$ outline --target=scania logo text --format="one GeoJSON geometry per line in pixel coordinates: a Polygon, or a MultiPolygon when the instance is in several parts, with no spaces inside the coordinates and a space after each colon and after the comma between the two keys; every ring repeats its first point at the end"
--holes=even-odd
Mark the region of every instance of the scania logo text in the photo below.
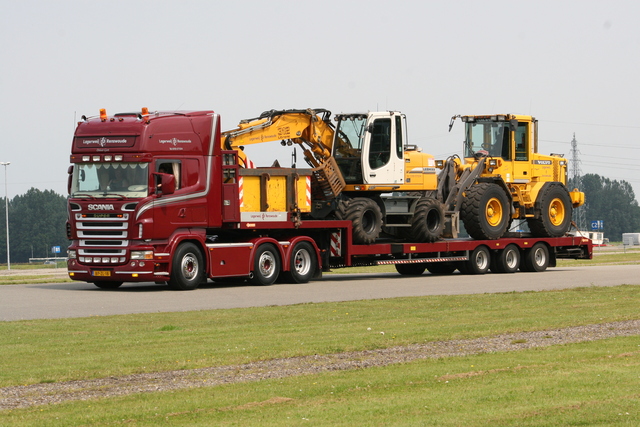
{"type": "Polygon", "coordinates": [[[89,204],[88,207],[89,210],[115,210],[115,209],[113,204],[89,204]]]}

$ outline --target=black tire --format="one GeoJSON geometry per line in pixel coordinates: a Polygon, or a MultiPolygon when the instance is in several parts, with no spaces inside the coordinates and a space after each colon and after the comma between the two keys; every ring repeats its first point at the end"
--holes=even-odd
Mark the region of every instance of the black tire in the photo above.
{"type": "Polygon", "coordinates": [[[176,290],[193,290],[206,281],[205,272],[205,264],[203,260],[203,256],[199,248],[193,243],[186,242],[179,245],[173,257],[170,279],[167,283],[170,288],[176,290]]]}
{"type": "Polygon", "coordinates": [[[511,218],[509,200],[506,193],[499,185],[491,183],[480,183],[470,187],[465,193],[461,207],[460,214],[466,230],[472,238],[479,240],[494,240],[503,236],[509,226],[511,218]]]}
{"type": "Polygon", "coordinates": [[[124,282],[112,281],[103,281],[101,282],[94,282],[95,286],[101,289],[116,289],[120,287],[123,283],[124,282]]]}
{"type": "Polygon", "coordinates": [[[485,246],[479,246],[470,253],[468,261],[464,261],[457,265],[462,274],[485,274],[489,270],[491,263],[491,257],[489,249],[485,246]]]}
{"type": "Polygon", "coordinates": [[[442,235],[445,224],[444,205],[437,200],[432,198],[423,197],[417,201],[415,210],[411,225],[410,230],[404,234],[404,237],[414,242],[421,243],[431,243],[437,241],[442,235]]]}
{"type": "Polygon", "coordinates": [[[552,183],[542,190],[536,203],[536,207],[540,217],[528,219],[528,225],[534,237],[561,237],[570,229],[573,208],[570,196],[566,188],[560,183],[552,183]]]}
{"type": "Polygon", "coordinates": [[[494,257],[492,257],[491,271],[495,273],[515,273],[518,269],[520,265],[520,250],[516,245],[510,244],[504,249],[497,252],[494,257]]]}
{"type": "Polygon", "coordinates": [[[548,247],[543,243],[539,242],[529,249],[525,250],[520,267],[520,271],[531,272],[541,272],[546,270],[550,262],[550,256],[548,247]]]}
{"type": "Polygon", "coordinates": [[[353,225],[353,242],[356,244],[373,244],[380,234],[382,229],[382,213],[380,207],[373,199],[359,197],[339,204],[336,214],[338,219],[351,221],[353,225]]]}
{"type": "Polygon", "coordinates": [[[439,262],[437,263],[427,263],[426,268],[432,275],[449,275],[453,273],[457,268],[456,264],[452,262],[439,262]]]}
{"type": "Polygon", "coordinates": [[[308,242],[298,242],[292,250],[289,262],[290,271],[284,273],[285,280],[289,283],[295,283],[299,284],[306,283],[311,279],[316,272],[317,266],[317,262],[316,253],[312,245],[308,242]]]}
{"type": "Polygon", "coordinates": [[[422,263],[413,263],[409,264],[395,264],[396,269],[399,274],[409,276],[419,276],[423,274],[426,268],[426,264],[422,263]]]}
{"type": "Polygon", "coordinates": [[[281,268],[279,252],[274,245],[267,243],[260,246],[255,253],[253,275],[250,282],[255,285],[266,286],[273,284],[278,278],[281,268]]]}

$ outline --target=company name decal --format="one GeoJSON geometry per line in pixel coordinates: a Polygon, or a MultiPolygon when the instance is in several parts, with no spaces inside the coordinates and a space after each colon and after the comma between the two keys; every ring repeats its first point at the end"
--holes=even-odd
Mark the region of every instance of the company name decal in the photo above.
{"type": "Polygon", "coordinates": [[[159,142],[161,144],[167,144],[171,145],[170,150],[181,150],[184,148],[179,146],[181,144],[190,144],[193,142],[189,139],[184,140],[176,138],[172,138],[170,139],[160,139],[159,142]]]}
{"type": "Polygon", "coordinates": [[[82,141],[82,145],[90,146],[93,145],[98,145],[102,147],[109,145],[127,144],[130,142],[126,139],[113,139],[105,137],[94,139],[85,139],[82,141]]]}
{"type": "Polygon", "coordinates": [[[113,204],[89,204],[88,206],[88,210],[115,210],[113,204]]]}
{"type": "Polygon", "coordinates": [[[281,221],[287,221],[287,212],[241,212],[241,221],[246,222],[258,222],[281,221]]]}

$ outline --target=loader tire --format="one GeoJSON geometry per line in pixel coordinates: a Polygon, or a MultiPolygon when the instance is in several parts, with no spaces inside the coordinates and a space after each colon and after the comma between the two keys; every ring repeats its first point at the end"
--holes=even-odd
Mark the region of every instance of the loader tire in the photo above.
{"type": "Polygon", "coordinates": [[[422,243],[431,243],[437,241],[442,235],[444,229],[445,223],[444,206],[438,200],[430,198],[424,197],[418,200],[415,211],[409,231],[404,234],[405,238],[413,242],[422,243]]]}
{"type": "Polygon", "coordinates": [[[543,190],[539,196],[536,206],[539,210],[539,217],[528,219],[528,225],[534,237],[562,237],[569,229],[571,224],[572,212],[573,207],[569,193],[563,185],[559,183],[552,183],[543,190]]]}
{"type": "Polygon", "coordinates": [[[493,240],[498,239],[504,235],[511,221],[509,200],[505,192],[501,187],[496,184],[490,183],[479,183],[472,186],[467,190],[461,206],[460,215],[466,230],[471,237],[478,240],[493,240]]]}
{"type": "Polygon", "coordinates": [[[338,219],[351,221],[353,225],[353,242],[357,244],[373,244],[380,234],[382,229],[382,213],[380,207],[373,199],[359,197],[339,204],[336,214],[338,219]]]}

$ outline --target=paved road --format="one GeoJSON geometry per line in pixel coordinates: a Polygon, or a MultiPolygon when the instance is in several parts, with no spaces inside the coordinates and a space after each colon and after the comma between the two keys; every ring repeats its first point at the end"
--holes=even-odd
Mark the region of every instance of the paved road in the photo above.
{"type": "Polygon", "coordinates": [[[621,284],[640,285],[640,268],[636,265],[552,268],[543,273],[489,274],[482,276],[467,276],[463,275],[404,277],[394,273],[368,274],[325,275],[324,279],[303,285],[278,284],[267,287],[256,287],[243,284],[221,283],[210,283],[194,291],[171,291],[166,288],[152,283],[136,284],[126,284],[116,291],[101,290],[90,284],[77,282],[71,283],[0,286],[0,321],[27,319],[80,317],[135,313],[200,310],[304,303],[384,298],[407,296],[465,294],[558,289],[583,286],[613,286],[621,284]]]}

